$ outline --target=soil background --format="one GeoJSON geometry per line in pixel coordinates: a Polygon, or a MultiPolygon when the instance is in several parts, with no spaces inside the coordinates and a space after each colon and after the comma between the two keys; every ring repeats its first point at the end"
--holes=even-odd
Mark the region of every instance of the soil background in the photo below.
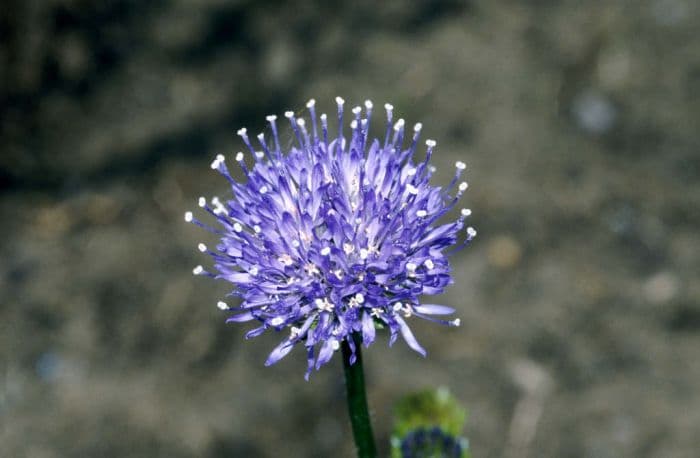
{"type": "Polygon", "coordinates": [[[244,148],[235,132],[244,125],[251,133],[265,129],[264,115],[302,109],[309,97],[330,112],[335,95],[343,96],[350,107],[372,98],[377,108],[390,101],[409,125],[423,121],[425,138],[437,138],[437,182],[448,182],[456,159],[467,162],[470,187],[465,197],[479,235],[472,246],[453,257],[455,284],[438,301],[458,308],[462,328],[444,328],[414,320],[414,331],[430,353],[425,360],[400,343],[389,349],[383,337],[364,354],[376,432],[385,453],[394,401],[404,394],[429,385],[447,386],[471,411],[466,433],[475,457],[696,458],[700,441],[700,4],[691,0],[508,1],[504,0],[271,2],[208,0],[161,0],[155,1],[3,0],[0,19],[0,456],[15,458],[98,457],[352,457],[339,359],[304,381],[305,354],[297,350],[273,368],[262,364],[280,336],[272,335],[244,341],[245,325],[226,325],[215,304],[228,291],[226,284],[191,275],[192,267],[208,260],[196,250],[198,241],[213,242],[205,232],[183,222],[183,211],[196,208],[197,196],[226,193],[226,182],[208,168],[212,157],[244,148]]]}

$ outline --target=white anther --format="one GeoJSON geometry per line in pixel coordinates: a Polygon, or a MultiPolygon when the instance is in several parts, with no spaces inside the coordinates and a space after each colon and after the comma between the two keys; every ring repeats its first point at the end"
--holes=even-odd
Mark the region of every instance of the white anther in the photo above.
{"type": "Polygon", "coordinates": [[[340,348],[340,344],[339,341],[335,340],[332,340],[331,342],[331,346],[334,351],[336,351],[340,348]]]}
{"type": "Polygon", "coordinates": [[[329,255],[331,251],[330,247],[325,247],[321,249],[320,254],[324,256],[328,256],[329,255]]]}
{"type": "Polygon", "coordinates": [[[352,113],[356,115],[360,113],[361,113],[361,107],[359,106],[357,106],[352,109],[352,113]]]}
{"type": "Polygon", "coordinates": [[[294,112],[292,111],[286,111],[284,114],[285,117],[289,119],[290,119],[294,116],[294,112]]]}
{"type": "Polygon", "coordinates": [[[297,327],[292,326],[290,329],[290,337],[293,339],[299,336],[301,329],[297,327]]]}
{"type": "Polygon", "coordinates": [[[365,299],[363,294],[361,293],[357,293],[354,298],[357,303],[360,304],[364,303],[365,299]]]}
{"type": "Polygon", "coordinates": [[[242,152],[238,152],[236,155],[235,160],[238,162],[242,162],[244,158],[244,154],[242,152]]]}
{"type": "Polygon", "coordinates": [[[334,305],[329,302],[327,298],[323,298],[323,299],[319,298],[315,299],[315,304],[318,309],[324,311],[331,311],[334,309],[334,305]]]}
{"type": "Polygon", "coordinates": [[[422,123],[416,123],[414,126],[414,132],[420,132],[422,128],[422,123]]]}
{"type": "Polygon", "coordinates": [[[260,194],[264,194],[268,192],[268,190],[267,186],[263,185],[259,190],[260,194]]]}
{"type": "Polygon", "coordinates": [[[467,234],[471,237],[472,237],[476,236],[477,232],[473,227],[468,227],[467,230],[467,234]]]}
{"type": "Polygon", "coordinates": [[[354,245],[347,243],[346,242],[343,246],[343,251],[347,254],[349,254],[353,252],[355,248],[354,245]]]}
{"type": "Polygon", "coordinates": [[[431,139],[427,139],[425,142],[426,145],[430,148],[432,148],[436,146],[436,141],[431,139]]]}
{"type": "Polygon", "coordinates": [[[193,215],[191,211],[189,211],[184,214],[184,218],[186,222],[191,222],[193,219],[193,215]]]}
{"type": "Polygon", "coordinates": [[[192,271],[194,275],[199,275],[203,273],[204,271],[203,267],[200,265],[196,266],[192,271]]]}
{"type": "Polygon", "coordinates": [[[406,172],[408,176],[414,176],[417,172],[418,171],[414,168],[409,168],[406,172]]]}
{"type": "Polygon", "coordinates": [[[218,158],[214,160],[213,160],[211,164],[210,165],[211,169],[215,170],[218,169],[221,164],[221,162],[218,158]]]}
{"type": "Polygon", "coordinates": [[[380,308],[375,307],[371,309],[371,316],[378,318],[380,318],[380,314],[384,311],[380,308]]]}
{"type": "Polygon", "coordinates": [[[255,233],[260,233],[261,231],[261,227],[259,225],[255,225],[254,224],[253,229],[255,233]]]}
{"type": "Polygon", "coordinates": [[[203,243],[199,243],[198,246],[198,250],[201,252],[205,252],[207,249],[206,245],[203,243]]]}
{"type": "Polygon", "coordinates": [[[432,173],[436,172],[436,167],[431,165],[431,166],[428,167],[428,170],[432,173]]]}
{"type": "Polygon", "coordinates": [[[461,182],[459,186],[459,191],[465,191],[468,187],[468,183],[466,182],[461,182]]]}
{"type": "Polygon", "coordinates": [[[406,270],[410,272],[415,272],[416,268],[417,270],[417,266],[416,264],[412,262],[408,262],[407,264],[406,262],[406,270]]]}
{"type": "Polygon", "coordinates": [[[222,301],[218,301],[220,302],[217,302],[217,307],[221,310],[228,310],[229,308],[228,304],[222,301]]]}
{"type": "Polygon", "coordinates": [[[335,98],[336,103],[341,106],[345,103],[344,99],[343,99],[339,96],[335,98]]]}
{"type": "Polygon", "coordinates": [[[264,155],[263,151],[257,151],[256,150],[255,155],[258,159],[262,159],[264,156],[264,155]]]}
{"type": "Polygon", "coordinates": [[[233,226],[234,231],[238,233],[242,232],[242,225],[240,223],[236,222],[233,226]]]}
{"type": "Polygon", "coordinates": [[[198,206],[201,207],[205,207],[206,205],[206,199],[203,197],[199,197],[198,200],[198,206]]]}
{"type": "Polygon", "coordinates": [[[365,106],[367,110],[368,110],[372,109],[373,105],[373,104],[370,100],[366,100],[364,103],[365,106]]]}
{"type": "Polygon", "coordinates": [[[394,126],[394,130],[397,131],[399,131],[404,126],[405,122],[403,118],[402,118],[398,120],[394,126]]]}
{"type": "Polygon", "coordinates": [[[322,122],[323,122],[327,120],[327,115],[324,113],[320,115],[320,118],[322,122]]]}
{"type": "Polygon", "coordinates": [[[461,161],[457,161],[455,164],[455,167],[460,170],[462,170],[466,169],[466,165],[465,163],[461,161]]]}
{"type": "Polygon", "coordinates": [[[418,188],[409,183],[408,185],[407,183],[407,190],[410,194],[415,195],[417,195],[419,192],[418,188]]]}
{"type": "Polygon", "coordinates": [[[246,135],[247,131],[247,129],[246,128],[242,128],[238,130],[237,133],[239,136],[243,136],[246,135]]]}
{"type": "Polygon", "coordinates": [[[418,210],[417,212],[416,210],[416,215],[421,218],[426,216],[427,215],[427,211],[425,210],[418,210]]]}
{"type": "Polygon", "coordinates": [[[385,103],[384,107],[386,111],[391,112],[393,109],[393,105],[389,104],[390,103],[385,103]]]}
{"type": "Polygon", "coordinates": [[[426,259],[428,260],[424,261],[424,266],[425,264],[426,268],[430,270],[434,268],[434,262],[430,259],[426,259]]]}
{"type": "Polygon", "coordinates": [[[314,99],[310,99],[307,103],[306,106],[307,108],[311,108],[315,106],[315,101],[314,99]]]}
{"type": "Polygon", "coordinates": [[[304,127],[305,125],[305,120],[303,118],[299,118],[298,120],[297,118],[297,125],[300,127],[304,127]]]}
{"type": "Polygon", "coordinates": [[[292,240],[292,243],[291,241],[292,246],[296,248],[300,246],[300,242],[297,240],[292,240]]]}
{"type": "Polygon", "coordinates": [[[276,120],[277,118],[277,116],[275,115],[269,115],[265,117],[268,122],[272,122],[276,120]]]}
{"type": "Polygon", "coordinates": [[[398,312],[403,308],[403,304],[400,302],[398,302],[394,304],[392,308],[394,312],[398,312]]]}
{"type": "Polygon", "coordinates": [[[264,133],[259,133],[257,136],[257,137],[261,142],[264,141],[264,133]]]}
{"type": "Polygon", "coordinates": [[[450,322],[453,326],[458,327],[461,325],[461,319],[457,318],[450,322]]]}
{"type": "Polygon", "coordinates": [[[293,260],[289,254],[282,254],[278,259],[279,262],[285,266],[289,266],[293,264],[294,261],[293,260]]]}
{"type": "Polygon", "coordinates": [[[257,275],[259,271],[258,267],[254,266],[252,266],[249,270],[249,274],[253,276],[255,276],[257,275]]]}
{"type": "Polygon", "coordinates": [[[465,217],[467,217],[471,215],[472,211],[470,209],[464,208],[465,209],[461,209],[461,215],[465,217]]]}
{"type": "Polygon", "coordinates": [[[365,259],[367,259],[369,255],[369,251],[366,249],[362,248],[361,250],[360,248],[360,258],[364,260],[365,259]]]}
{"type": "Polygon", "coordinates": [[[351,129],[353,129],[353,130],[357,128],[357,124],[358,125],[356,120],[352,120],[350,124],[351,129]]]}
{"type": "Polygon", "coordinates": [[[343,278],[344,274],[342,270],[340,269],[338,269],[334,271],[334,275],[340,280],[343,278]]]}
{"type": "Polygon", "coordinates": [[[284,318],[280,317],[276,317],[269,321],[272,326],[279,326],[285,322],[284,318]]]}

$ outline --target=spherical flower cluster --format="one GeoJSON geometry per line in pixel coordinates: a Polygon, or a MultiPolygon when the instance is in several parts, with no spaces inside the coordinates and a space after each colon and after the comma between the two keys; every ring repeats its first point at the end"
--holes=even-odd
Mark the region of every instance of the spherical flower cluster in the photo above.
{"type": "Polygon", "coordinates": [[[258,134],[259,150],[254,147],[244,128],[237,131],[252,156],[252,164],[241,151],[234,158],[245,177],[244,183],[233,179],[223,155],[218,155],[210,166],[228,180],[232,193],[229,199],[199,197],[199,206],[214,217],[219,227],[211,227],[187,212],[184,219],[205,228],[221,238],[214,250],[200,243],[199,250],[209,254],[215,262],[212,272],[198,265],[193,273],[225,280],[235,285],[231,294],[243,299],[238,307],[219,302],[219,308],[231,314],[227,322],[257,321],[259,326],[245,334],[248,339],[269,330],[285,331],[286,336],[270,355],[265,365],[275,364],[299,344],[307,348],[308,374],[328,362],[344,340],[355,356],[356,349],[352,334],[356,333],[367,347],[375,340],[376,328],[387,328],[392,345],[399,333],[411,348],[425,355],[405,320],[413,316],[456,327],[460,319],[444,320],[437,317],[455,312],[447,306],[421,303],[421,296],[439,294],[452,282],[446,249],[460,242],[451,252],[469,243],[477,233],[470,226],[460,235],[471,210],[463,208],[457,221],[439,222],[456,204],[468,185],[459,179],[466,166],[458,160],[454,177],[447,187],[436,187],[428,183],[435,169],[430,163],[436,141],[426,140],[427,151],[422,161],[414,158],[422,125],[416,123],[408,147],[404,149],[404,119],[393,122],[392,106],[386,103],[387,122],[383,141],[370,139],[369,133],[373,104],[366,100],[364,114],[361,107],[354,108],[349,139],[343,136],[344,101],[338,97],[338,133],[330,139],[327,116],[322,114],[318,125],[314,101],[309,101],[310,127],[292,111],[286,113],[298,145],[282,150],[275,116],[268,116],[273,142],[258,134]]]}

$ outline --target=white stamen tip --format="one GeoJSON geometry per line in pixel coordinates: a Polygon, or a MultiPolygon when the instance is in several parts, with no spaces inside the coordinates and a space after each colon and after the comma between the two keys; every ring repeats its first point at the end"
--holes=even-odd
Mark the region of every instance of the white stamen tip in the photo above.
{"type": "Polygon", "coordinates": [[[340,347],[340,343],[336,340],[332,340],[331,342],[331,346],[334,351],[338,350],[340,347]]]}
{"type": "Polygon", "coordinates": [[[393,307],[392,306],[394,312],[398,312],[403,308],[403,304],[400,302],[398,302],[394,304],[393,307]]]}
{"type": "Polygon", "coordinates": [[[314,99],[310,99],[307,103],[306,106],[307,108],[311,108],[315,106],[315,101],[314,99]]]}
{"type": "Polygon", "coordinates": [[[200,265],[196,266],[192,271],[194,275],[199,275],[203,273],[204,271],[203,267],[200,265]]]}
{"type": "Polygon", "coordinates": [[[327,115],[324,113],[320,115],[321,122],[322,121],[326,121],[327,119],[327,115]]]}
{"type": "Polygon", "coordinates": [[[477,233],[477,231],[472,227],[468,227],[467,230],[467,234],[471,237],[475,237],[477,233]]]}
{"type": "Polygon", "coordinates": [[[455,167],[460,170],[462,170],[466,169],[466,165],[465,163],[461,161],[457,161],[455,164],[455,167]]]}
{"type": "Polygon", "coordinates": [[[335,98],[336,103],[341,106],[345,103],[344,99],[343,99],[339,96],[335,98]]]}
{"type": "Polygon", "coordinates": [[[242,152],[238,152],[236,155],[235,160],[238,162],[242,162],[244,158],[244,154],[242,152]]]}
{"type": "Polygon", "coordinates": [[[467,217],[471,215],[472,211],[470,209],[464,208],[465,209],[461,209],[461,215],[465,217],[467,217]]]}
{"type": "Polygon", "coordinates": [[[409,168],[411,169],[408,169],[406,173],[407,173],[408,176],[414,176],[417,172],[418,171],[414,168],[409,168]]]}
{"type": "Polygon", "coordinates": [[[292,246],[296,248],[300,246],[300,242],[297,240],[292,240],[292,243],[291,241],[292,246]]]}
{"type": "Polygon", "coordinates": [[[247,130],[246,128],[242,128],[238,130],[237,133],[240,136],[245,136],[247,132],[247,130]]]}
{"type": "Polygon", "coordinates": [[[422,123],[416,123],[414,126],[414,132],[420,132],[422,128],[422,123]]]}
{"type": "Polygon", "coordinates": [[[303,128],[305,125],[305,120],[302,118],[300,118],[296,120],[297,124],[297,125],[303,128]]]}
{"type": "Polygon", "coordinates": [[[264,153],[261,151],[257,151],[256,150],[255,155],[258,159],[262,159],[264,157],[264,153]]]}
{"type": "Polygon", "coordinates": [[[356,129],[358,125],[358,124],[356,120],[352,120],[350,124],[351,129],[356,129]]]}
{"type": "Polygon", "coordinates": [[[234,231],[238,233],[242,232],[242,225],[239,223],[234,223],[233,227],[234,231]]]}
{"type": "Polygon", "coordinates": [[[425,267],[429,269],[433,269],[434,267],[434,263],[431,259],[427,259],[424,263],[425,267]]]}
{"type": "Polygon", "coordinates": [[[279,326],[284,323],[284,318],[280,317],[276,317],[269,321],[272,326],[279,326]]]}
{"type": "Polygon", "coordinates": [[[261,231],[261,227],[259,225],[255,225],[254,224],[253,229],[255,233],[260,233],[261,231]]]}
{"type": "Polygon", "coordinates": [[[327,256],[329,255],[331,251],[330,247],[324,247],[320,252],[322,256],[327,256]]]}
{"type": "Polygon", "coordinates": [[[275,115],[269,115],[265,117],[268,122],[274,122],[277,118],[277,116],[275,115]]]}
{"type": "Polygon", "coordinates": [[[198,200],[198,206],[201,207],[205,207],[206,205],[206,199],[203,197],[199,197],[198,200]]]}
{"type": "Polygon", "coordinates": [[[393,130],[398,131],[403,128],[405,123],[404,119],[399,119],[396,123],[393,130]]]}
{"type": "Polygon", "coordinates": [[[362,293],[358,293],[355,295],[355,299],[358,304],[360,304],[364,303],[365,299],[363,294],[362,293]]]}
{"type": "Polygon", "coordinates": [[[217,302],[217,307],[221,310],[228,310],[229,308],[228,304],[222,301],[218,301],[220,302],[217,302]]]}
{"type": "Polygon", "coordinates": [[[259,271],[258,267],[254,266],[252,266],[249,270],[250,275],[254,275],[253,276],[257,275],[259,271]]]}
{"type": "Polygon", "coordinates": [[[221,163],[222,162],[217,159],[215,159],[210,165],[211,169],[215,170],[218,169],[221,163]]]}
{"type": "Polygon", "coordinates": [[[459,191],[465,191],[468,187],[468,183],[466,182],[461,182],[459,186],[459,191]]]}
{"type": "Polygon", "coordinates": [[[366,260],[369,255],[369,251],[368,250],[363,248],[364,249],[360,249],[360,258],[364,260],[365,258],[366,260]]]}
{"type": "Polygon", "coordinates": [[[260,194],[264,194],[268,192],[268,190],[267,186],[263,185],[259,190],[260,194]]]}
{"type": "Polygon", "coordinates": [[[427,139],[425,143],[428,147],[432,148],[436,146],[436,141],[431,139],[427,139]]]}
{"type": "Polygon", "coordinates": [[[198,246],[198,250],[201,252],[205,252],[207,249],[206,245],[202,243],[199,243],[198,246]]]}
{"type": "Polygon", "coordinates": [[[389,112],[391,112],[393,109],[393,105],[392,105],[388,103],[387,102],[384,106],[385,110],[389,112]]]}
{"type": "Polygon", "coordinates": [[[427,211],[425,210],[418,210],[416,213],[417,216],[423,218],[421,217],[425,217],[427,215],[427,211]]]}
{"type": "Polygon", "coordinates": [[[191,222],[193,219],[193,215],[191,211],[189,211],[184,214],[184,218],[186,222],[191,222]]]}
{"type": "Polygon", "coordinates": [[[372,109],[373,105],[373,104],[370,100],[366,100],[364,103],[364,104],[367,110],[372,109]]]}
{"type": "Polygon", "coordinates": [[[453,326],[458,327],[461,325],[461,321],[458,317],[451,322],[453,326]]]}
{"type": "Polygon", "coordinates": [[[286,111],[284,114],[285,117],[290,119],[294,116],[294,112],[292,111],[286,111]]]}
{"type": "Polygon", "coordinates": [[[352,109],[353,114],[357,115],[357,114],[361,113],[361,107],[359,106],[357,106],[352,109]]]}
{"type": "Polygon", "coordinates": [[[408,185],[407,183],[407,190],[410,194],[415,195],[417,195],[419,192],[418,188],[417,188],[409,183],[408,185]]]}
{"type": "Polygon", "coordinates": [[[416,264],[412,262],[408,262],[407,264],[406,262],[406,270],[410,272],[414,272],[416,270],[417,266],[416,264]]]}
{"type": "Polygon", "coordinates": [[[261,142],[263,141],[265,136],[264,137],[264,133],[259,133],[257,136],[257,137],[261,142]]]}

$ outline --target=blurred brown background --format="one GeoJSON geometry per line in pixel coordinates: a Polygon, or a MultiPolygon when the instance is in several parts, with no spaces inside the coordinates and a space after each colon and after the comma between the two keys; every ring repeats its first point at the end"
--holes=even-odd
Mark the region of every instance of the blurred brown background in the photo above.
{"type": "Polygon", "coordinates": [[[342,95],[351,107],[370,97],[378,107],[388,100],[409,124],[422,120],[426,136],[438,139],[437,165],[446,181],[457,158],[468,162],[470,186],[466,198],[480,237],[453,260],[456,283],[438,302],[457,306],[463,325],[455,330],[415,321],[415,333],[430,352],[424,360],[401,344],[389,350],[382,339],[365,353],[371,403],[379,440],[387,442],[393,402],[401,395],[427,385],[447,385],[471,412],[467,432],[475,457],[697,458],[700,440],[700,5],[694,0],[505,1],[267,2],[210,0],[108,1],[4,0],[0,13],[0,455],[4,457],[350,457],[351,447],[339,360],[303,381],[305,358],[300,350],[274,367],[262,367],[278,336],[243,341],[246,326],[226,325],[215,305],[227,285],[191,275],[192,266],[208,261],[196,249],[197,241],[212,239],[181,219],[199,195],[225,194],[227,184],[208,168],[212,156],[242,149],[235,131],[243,125],[255,133],[264,128],[264,115],[299,109],[312,96],[328,111],[335,95],[342,95]]]}

